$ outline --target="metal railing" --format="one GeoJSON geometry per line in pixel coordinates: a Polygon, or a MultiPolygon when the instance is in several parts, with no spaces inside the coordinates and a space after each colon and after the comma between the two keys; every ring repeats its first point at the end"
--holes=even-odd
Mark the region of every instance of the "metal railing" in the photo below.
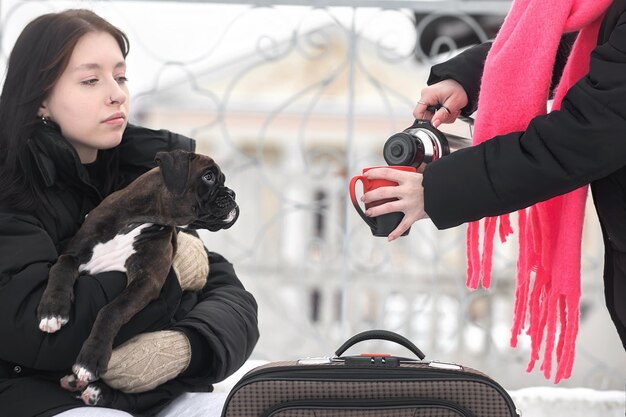
{"type": "MultiPolygon", "coordinates": [[[[239,223],[227,231],[201,234],[209,247],[231,259],[245,284],[257,297],[262,336],[254,357],[272,360],[331,354],[349,336],[364,329],[383,328],[396,331],[412,339],[430,358],[464,363],[489,373],[509,388],[549,384],[538,372],[524,374],[529,344],[523,337],[517,350],[508,347],[514,291],[515,239],[496,250],[493,289],[470,292],[465,288],[465,227],[438,232],[428,220],[414,224],[409,235],[391,244],[374,236],[353,210],[347,195],[348,180],[366,166],[384,164],[381,149],[387,137],[412,123],[411,111],[425,83],[430,66],[458,52],[469,40],[485,41],[509,8],[509,1],[215,1],[162,2],[158,1],[72,1],[0,1],[0,64],[4,66],[12,43],[23,25],[38,14],[70,7],[90,7],[128,33],[132,48],[128,58],[130,83],[133,96],[132,121],[155,128],[166,128],[197,138],[199,151],[211,154],[222,166],[242,208],[239,223]]],[[[576,366],[573,377],[561,385],[622,389],[625,376],[623,352],[604,308],[602,284],[602,241],[592,215],[587,217],[583,267],[583,305],[576,366]]],[[[444,128],[448,133],[469,136],[469,127],[461,122],[444,128]]],[[[401,354],[387,344],[372,347],[401,354]]]]}

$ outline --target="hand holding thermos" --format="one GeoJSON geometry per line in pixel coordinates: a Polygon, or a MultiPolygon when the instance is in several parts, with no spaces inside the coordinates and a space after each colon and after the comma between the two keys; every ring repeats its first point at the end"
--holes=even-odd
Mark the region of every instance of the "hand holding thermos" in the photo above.
{"type": "Polygon", "coordinates": [[[469,101],[468,96],[461,84],[452,79],[446,79],[442,81],[426,87],[421,92],[421,97],[418,101],[413,111],[413,115],[415,119],[426,120],[431,121],[432,125],[437,128],[443,123],[453,123],[459,117],[461,110],[467,106],[469,101]]]}

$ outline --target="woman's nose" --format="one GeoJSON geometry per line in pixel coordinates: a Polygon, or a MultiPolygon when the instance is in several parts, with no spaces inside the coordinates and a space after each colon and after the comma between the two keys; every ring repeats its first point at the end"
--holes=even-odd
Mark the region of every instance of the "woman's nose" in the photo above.
{"type": "Polygon", "coordinates": [[[127,101],[128,97],[128,94],[116,81],[115,84],[112,88],[109,95],[108,100],[111,104],[122,104],[127,101]]]}

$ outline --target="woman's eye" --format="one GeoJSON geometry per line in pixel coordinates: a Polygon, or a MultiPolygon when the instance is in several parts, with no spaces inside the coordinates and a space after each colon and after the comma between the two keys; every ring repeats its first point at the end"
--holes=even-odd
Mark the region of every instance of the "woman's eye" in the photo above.
{"type": "Polygon", "coordinates": [[[81,82],[84,85],[92,86],[95,85],[98,81],[98,79],[96,78],[91,79],[85,80],[81,82]]]}
{"type": "Polygon", "coordinates": [[[124,83],[128,82],[128,78],[125,76],[118,76],[120,77],[116,77],[116,81],[120,84],[124,84],[124,83]]]}

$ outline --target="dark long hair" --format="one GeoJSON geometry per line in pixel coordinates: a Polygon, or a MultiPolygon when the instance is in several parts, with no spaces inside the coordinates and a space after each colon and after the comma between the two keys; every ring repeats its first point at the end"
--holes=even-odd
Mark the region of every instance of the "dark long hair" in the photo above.
{"type": "Polygon", "coordinates": [[[106,32],[112,35],[117,42],[124,57],[128,54],[129,44],[127,36],[119,29],[91,11],[79,9],[74,9],[61,12],[46,14],[38,17],[27,25],[17,39],[9,58],[4,85],[0,97],[0,205],[20,210],[30,210],[43,200],[42,189],[42,182],[35,169],[34,162],[27,148],[27,141],[41,122],[37,115],[40,105],[47,97],[67,66],[76,44],[83,35],[92,32],[106,32]]]}

